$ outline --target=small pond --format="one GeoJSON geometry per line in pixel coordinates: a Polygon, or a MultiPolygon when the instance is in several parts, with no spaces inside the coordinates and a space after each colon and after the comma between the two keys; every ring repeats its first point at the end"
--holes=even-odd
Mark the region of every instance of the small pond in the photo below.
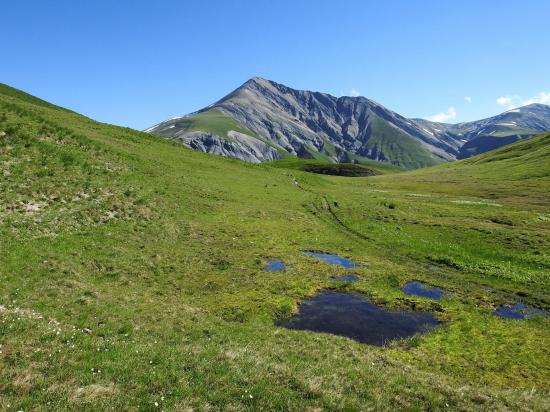
{"type": "Polygon", "coordinates": [[[442,290],[438,288],[432,287],[425,285],[421,282],[417,281],[406,283],[402,289],[405,294],[428,298],[438,300],[442,299],[445,296],[442,290]]]}
{"type": "Polygon", "coordinates": [[[501,318],[514,319],[519,320],[538,315],[545,315],[546,311],[543,309],[533,307],[521,302],[511,305],[504,305],[499,307],[493,311],[494,315],[501,318]]]}
{"type": "Polygon", "coordinates": [[[349,268],[347,269],[359,267],[357,263],[350,259],[345,258],[337,255],[332,254],[320,253],[308,251],[303,251],[302,253],[309,256],[315,257],[326,262],[327,263],[343,267],[343,268],[349,268]]]}
{"type": "Polygon", "coordinates": [[[332,278],[331,281],[336,282],[355,282],[360,280],[360,278],[358,275],[352,274],[349,274],[335,278],[332,278]]]}
{"type": "Polygon", "coordinates": [[[284,262],[280,260],[276,259],[267,259],[267,264],[264,268],[265,271],[274,272],[278,272],[282,271],[286,269],[286,266],[284,262]]]}
{"type": "Polygon", "coordinates": [[[409,337],[419,333],[425,332],[440,325],[439,321],[429,313],[425,312],[403,311],[391,311],[373,304],[360,295],[341,293],[329,291],[324,291],[312,298],[303,302],[299,308],[299,313],[291,319],[279,323],[279,325],[289,329],[306,330],[329,333],[348,337],[363,343],[381,346],[392,340],[409,337]]]}

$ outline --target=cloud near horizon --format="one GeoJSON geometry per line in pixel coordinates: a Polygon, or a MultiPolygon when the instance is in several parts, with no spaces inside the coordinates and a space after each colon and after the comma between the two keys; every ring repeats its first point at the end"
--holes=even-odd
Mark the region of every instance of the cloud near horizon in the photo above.
{"type": "Polygon", "coordinates": [[[536,103],[545,104],[550,105],[550,92],[539,92],[537,95],[528,99],[523,102],[523,105],[526,105],[536,103]]]}
{"type": "Polygon", "coordinates": [[[512,103],[518,99],[518,96],[501,96],[496,99],[496,103],[501,106],[508,106],[512,105],[512,103]]]}
{"type": "Polygon", "coordinates": [[[353,88],[350,91],[350,96],[355,97],[359,97],[361,94],[360,93],[357,89],[353,88]]]}
{"type": "Polygon", "coordinates": [[[451,106],[447,111],[448,112],[442,112],[429,117],[428,116],[428,120],[435,122],[443,123],[455,119],[457,115],[456,109],[455,108],[451,106]]]}
{"type": "Polygon", "coordinates": [[[544,104],[550,105],[550,92],[539,92],[538,94],[530,98],[526,99],[516,95],[514,96],[508,95],[502,96],[496,99],[496,103],[501,106],[506,106],[508,110],[527,105],[535,103],[544,104]]]}

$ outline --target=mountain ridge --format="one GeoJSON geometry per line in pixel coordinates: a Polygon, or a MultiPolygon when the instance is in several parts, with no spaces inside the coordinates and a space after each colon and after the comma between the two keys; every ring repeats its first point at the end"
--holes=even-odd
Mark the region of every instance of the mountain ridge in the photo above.
{"type": "Polygon", "coordinates": [[[254,162],[270,161],[287,156],[295,156],[335,162],[360,162],[369,159],[380,161],[411,169],[454,160],[482,152],[488,147],[499,147],[501,142],[515,141],[550,129],[550,107],[539,105],[548,109],[548,113],[544,112],[542,120],[533,119],[525,125],[515,123],[497,127],[499,116],[518,118],[513,112],[478,121],[455,124],[437,123],[422,119],[409,119],[364,96],[353,97],[347,96],[336,97],[326,93],[294,89],[277,82],[255,76],[217,101],[191,114],[162,122],[146,130],[199,150],[254,162]],[[214,111],[218,111],[248,130],[247,134],[260,141],[254,153],[235,141],[227,142],[230,128],[222,136],[206,129],[189,130],[185,123],[191,118],[200,118],[214,111]],[[467,141],[483,136],[488,142],[480,141],[461,150],[467,141]],[[505,140],[495,139],[503,136],[515,136],[505,140]],[[244,150],[246,155],[238,154],[244,150]]]}

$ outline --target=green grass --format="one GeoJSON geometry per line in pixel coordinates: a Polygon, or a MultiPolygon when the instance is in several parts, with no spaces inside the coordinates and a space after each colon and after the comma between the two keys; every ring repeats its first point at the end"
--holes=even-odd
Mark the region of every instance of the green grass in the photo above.
{"type": "MultiPolygon", "coordinates": [[[[255,138],[259,138],[256,134],[240,125],[240,124],[230,117],[217,110],[209,110],[192,115],[176,119],[171,122],[176,126],[177,130],[183,132],[202,131],[211,133],[225,139],[230,139],[228,135],[228,131],[235,131],[255,138]]],[[[166,134],[162,132],[157,133],[160,135],[166,134]]],[[[171,135],[174,131],[169,130],[171,135]]]]}
{"type": "Polygon", "coordinates": [[[491,135],[491,136],[498,137],[502,137],[518,135],[533,135],[537,133],[537,132],[531,129],[524,128],[518,127],[512,127],[514,128],[509,128],[505,130],[498,131],[491,135]]]}
{"type": "Polygon", "coordinates": [[[323,144],[323,149],[322,149],[325,154],[332,157],[336,156],[336,149],[334,145],[326,138],[323,138],[324,146],[323,144]]]}
{"type": "Polygon", "coordinates": [[[391,172],[398,172],[405,171],[406,169],[386,162],[378,161],[366,158],[361,156],[355,155],[348,153],[347,155],[349,161],[374,168],[382,171],[391,172]]]}
{"type": "Polygon", "coordinates": [[[382,159],[390,159],[392,164],[408,169],[420,168],[437,164],[444,161],[437,159],[417,141],[405,133],[393,127],[388,123],[377,118],[369,127],[371,130],[372,135],[366,143],[361,149],[363,152],[368,151],[374,151],[380,154],[382,159]]]}
{"type": "Polygon", "coordinates": [[[332,163],[333,161],[328,154],[321,152],[320,152],[313,148],[308,145],[304,144],[302,153],[299,152],[298,155],[301,158],[306,159],[310,159],[326,163],[332,163]]]}
{"type": "Polygon", "coordinates": [[[537,134],[537,131],[530,129],[518,126],[501,124],[497,124],[493,126],[493,132],[485,137],[491,137],[495,138],[500,137],[504,137],[522,135],[526,136],[533,135],[537,134]]]}
{"type": "Polygon", "coordinates": [[[490,312],[496,305],[522,300],[549,309],[550,257],[550,171],[548,135],[525,140],[482,156],[418,171],[363,178],[328,176],[241,162],[195,152],[161,138],[101,123],[0,89],[0,409],[5,410],[475,410],[545,410],[549,408],[550,323],[549,317],[515,321],[494,318],[490,312]],[[377,303],[393,308],[430,310],[446,324],[440,329],[381,348],[363,345],[343,337],[277,328],[273,322],[296,311],[299,302],[325,287],[364,294],[377,303]],[[363,280],[346,286],[330,282],[331,277],[347,273],[300,254],[306,248],[336,253],[370,264],[354,270],[363,280]],[[416,278],[451,292],[439,303],[402,294],[401,285],[416,278]],[[290,267],[283,273],[262,272],[266,257],[282,258],[290,267]]]}

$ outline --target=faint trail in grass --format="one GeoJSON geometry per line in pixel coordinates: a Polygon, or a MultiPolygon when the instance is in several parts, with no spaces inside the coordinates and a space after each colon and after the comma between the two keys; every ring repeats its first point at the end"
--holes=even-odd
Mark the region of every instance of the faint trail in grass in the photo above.
{"type": "Polygon", "coordinates": [[[365,235],[358,231],[350,227],[337,216],[326,197],[327,196],[323,196],[322,199],[323,208],[327,211],[333,221],[347,232],[360,239],[370,241],[371,239],[365,235]]]}

